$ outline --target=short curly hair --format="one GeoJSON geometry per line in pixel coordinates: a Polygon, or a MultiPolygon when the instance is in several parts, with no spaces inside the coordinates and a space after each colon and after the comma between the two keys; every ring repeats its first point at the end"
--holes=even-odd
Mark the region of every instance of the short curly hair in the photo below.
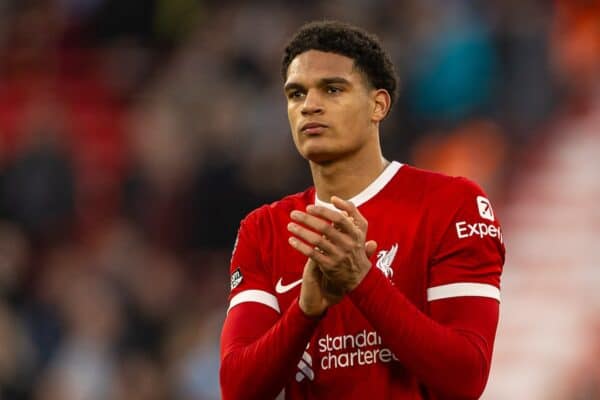
{"type": "Polygon", "coordinates": [[[284,82],[287,78],[288,67],[295,57],[309,50],[315,50],[334,53],[348,57],[354,60],[355,67],[364,73],[369,84],[376,89],[385,89],[389,94],[393,103],[396,99],[398,80],[394,67],[389,55],[383,48],[377,36],[353,25],[338,21],[326,20],[306,23],[298,30],[285,47],[281,68],[281,74],[284,82]]]}

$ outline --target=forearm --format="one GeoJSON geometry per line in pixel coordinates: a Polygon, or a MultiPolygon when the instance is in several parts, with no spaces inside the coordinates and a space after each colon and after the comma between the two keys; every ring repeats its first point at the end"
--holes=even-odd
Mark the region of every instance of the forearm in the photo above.
{"type": "Polygon", "coordinates": [[[309,318],[303,314],[295,300],[281,317],[267,326],[265,319],[256,313],[248,315],[248,309],[262,306],[254,304],[244,304],[232,309],[224,325],[222,336],[222,355],[220,374],[222,396],[223,400],[236,399],[274,399],[283,388],[285,383],[294,372],[298,362],[318,323],[318,319],[309,318]],[[240,307],[246,307],[245,311],[240,307]]]}
{"type": "MultiPolygon", "coordinates": [[[[352,301],[378,332],[397,358],[429,388],[446,399],[477,399],[485,386],[489,370],[493,341],[498,315],[498,305],[492,301],[483,300],[482,309],[464,309],[464,315],[477,315],[477,323],[483,325],[480,330],[476,325],[474,329],[461,329],[460,324],[445,325],[433,319],[418,309],[377,270],[373,268],[357,288],[349,293],[352,301]]],[[[471,300],[469,307],[476,303],[471,300]]]]}

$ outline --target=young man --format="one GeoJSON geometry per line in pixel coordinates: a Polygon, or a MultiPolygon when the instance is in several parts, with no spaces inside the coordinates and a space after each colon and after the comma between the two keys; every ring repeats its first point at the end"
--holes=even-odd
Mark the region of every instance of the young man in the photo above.
{"type": "Polygon", "coordinates": [[[397,89],[392,64],[375,37],[355,27],[335,22],[320,22],[304,25],[286,46],[282,69],[291,132],[297,149],[309,163],[315,187],[255,210],[242,221],[232,256],[230,305],[222,334],[220,375],[223,399],[274,399],[282,390],[286,399],[476,399],[482,394],[488,375],[499,311],[499,287],[504,251],[501,229],[489,203],[479,187],[465,179],[448,177],[389,161],[382,156],[378,127],[389,111],[397,89]]]}

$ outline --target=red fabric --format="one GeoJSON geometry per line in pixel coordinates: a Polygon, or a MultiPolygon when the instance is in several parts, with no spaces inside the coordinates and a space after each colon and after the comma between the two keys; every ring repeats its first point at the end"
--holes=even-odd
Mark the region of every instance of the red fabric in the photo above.
{"type": "MultiPolygon", "coordinates": [[[[376,268],[372,269],[361,283],[350,295],[352,300],[382,336],[385,342],[401,362],[417,375],[418,379],[426,385],[431,399],[477,399],[481,395],[488,377],[499,310],[498,302],[492,299],[476,297],[463,297],[433,301],[431,307],[431,318],[421,312],[390,284],[376,268]]],[[[319,320],[306,318],[294,301],[286,312],[280,319],[275,311],[258,303],[244,303],[231,309],[224,326],[221,345],[222,363],[221,372],[222,399],[273,399],[282,389],[284,384],[295,372],[296,365],[319,320]]],[[[376,386],[370,389],[375,398],[381,398],[376,386]]]]}
{"type": "Polygon", "coordinates": [[[275,398],[283,388],[285,382],[294,372],[297,364],[319,320],[307,317],[298,306],[298,302],[294,301],[280,318],[275,311],[258,303],[244,303],[231,309],[224,325],[221,343],[221,365],[220,376],[223,400],[236,399],[260,400],[275,398]]]}
{"type": "Polygon", "coordinates": [[[409,302],[403,294],[394,288],[378,269],[372,268],[358,287],[349,294],[353,302],[381,335],[384,341],[403,364],[416,375],[417,379],[429,389],[432,398],[449,399],[478,399],[487,382],[499,312],[499,304],[495,299],[476,297],[461,297],[439,300],[431,302],[431,317],[426,315],[409,302]]]}
{"type": "Polygon", "coordinates": [[[378,250],[371,260],[374,266],[360,286],[338,304],[328,309],[326,314],[311,330],[301,323],[298,331],[287,325],[302,318],[290,318],[290,310],[295,309],[300,287],[292,285],[301,278],[306,258],[289,246],[287,226],[291,210],[302,210],[315,201],[314,187],[255,210],[242,221],[230,267],[232,278],[231,302],[235,304],[227,317],[223,334],[222,391],[236,398],[250,398],[248,392],[260,387],[263,400],[272,398],[285,386],[285,399],[375,398],[380,399],[476,399],[487,381],[499,306],[497,299],[481,297],[468,297],[468,293],[458,293],[457,297],[431,301],[428,297],[428,290],[442,285],[473,284],[499,290],[504,254],[504,248],[500,225],[481,189],[467,179],[450,177],[396,164],[395,173],[386,175],[356,205],[369,222],[368,239],[378,242],[378,250]],[[297,367],[301,358],[307,361],[308,372],[297,367]],[[277,336],[296,334],[294,338],[277,336]],[[228,353],[233,342],[235,352],[228,353]]]}

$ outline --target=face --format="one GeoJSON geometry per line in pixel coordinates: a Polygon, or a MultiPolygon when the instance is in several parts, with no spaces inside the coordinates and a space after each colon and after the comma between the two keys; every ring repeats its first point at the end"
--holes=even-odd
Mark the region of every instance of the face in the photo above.
{"type": "Polygon", "coordinates": [[[311,161],[319,163],[331,162],[358,152],[371,140],[377,140],[377,129],[379,121],[385,116],[386,108],[382,113],[380,99],[382,90],[376,90],[369,87],[364,76],[354,66],[354,61],[350,58],[333,53],[310,50],[299,55],[293,59],[288,68],[284,89],[287,100],[288,117],[295,145],[302,156],[311,161]]]}

